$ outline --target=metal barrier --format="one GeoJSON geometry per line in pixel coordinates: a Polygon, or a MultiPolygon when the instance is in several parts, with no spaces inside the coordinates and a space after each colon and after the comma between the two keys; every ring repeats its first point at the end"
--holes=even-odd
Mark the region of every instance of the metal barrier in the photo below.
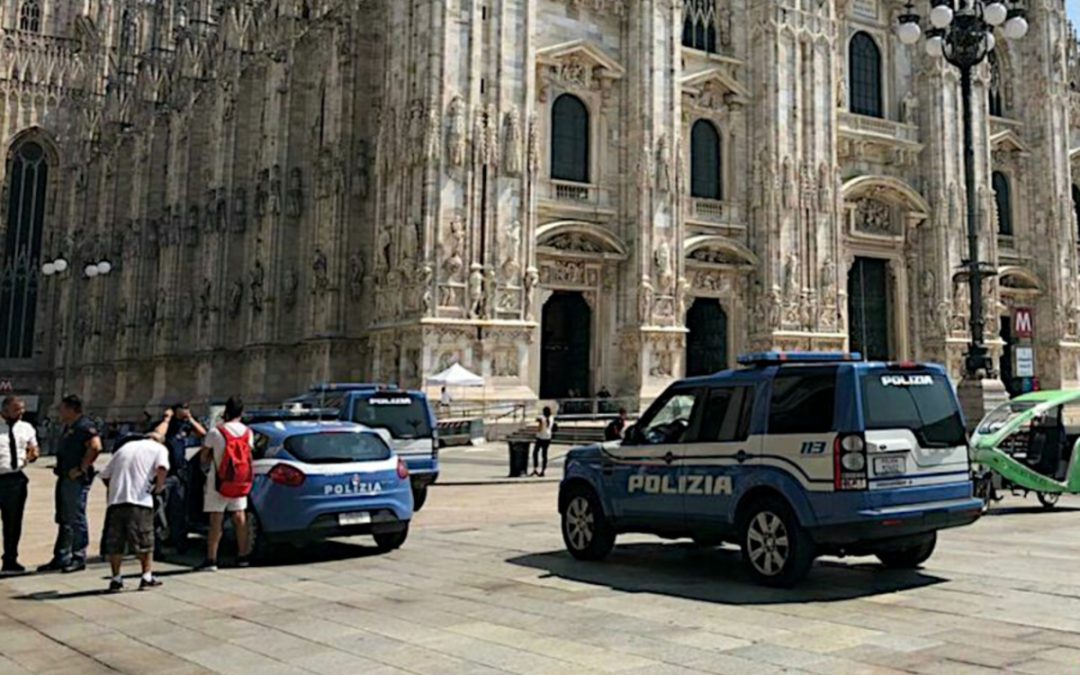
{"type": "Polygon", "coordinates": [[[450,446],[476,444],[484,443],[485,437],[485,421],[479,417],[471,419],[452,419],[438,420],[438,431],[440,446],[450,446]]]}

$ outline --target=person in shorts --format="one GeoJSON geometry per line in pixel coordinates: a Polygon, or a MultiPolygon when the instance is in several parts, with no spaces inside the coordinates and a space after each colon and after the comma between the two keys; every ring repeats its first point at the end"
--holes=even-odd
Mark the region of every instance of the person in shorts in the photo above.
{"type": "Polygon", "coordinates": [[[202,465],[207,468],[204,496],[204,511],[209,515],[209,528],[207,540],[207,558],[197,569],[205,571],[217,571],[218,550],[222,536],[225,513],[230,513],[237,537],[238,553],[238,565],[245,568],[248,564],[248,532],[246,522],[247,497],[227,498],[217,491],[217,469],[224,457],[226,445],[224,431],[234,437],[248,436],[249,442],[252,437],[247,426],[242,423],[243,405],[242,400],[234,396],[226,402],[222,424],[208,431],[204,437],[201,452],[202,465]]]}
{"type": "Polygon", "coordinates": [[[110,564],[112,575],[109,586],[109,592],[120,592],[124,586],[121,569],[124,554],[134,554],[140,562],[142,573],[139,590],[160,586],[161,582],[151,573],[154,544],[153,519],[153,494],[163,491],[169,466],[168,453],[160,433],[152,432],[148,437],[124,443],[115,453],[101,474],[108,488],[108,510],[106,516],[106,527],[102,549],[110,564]]]}

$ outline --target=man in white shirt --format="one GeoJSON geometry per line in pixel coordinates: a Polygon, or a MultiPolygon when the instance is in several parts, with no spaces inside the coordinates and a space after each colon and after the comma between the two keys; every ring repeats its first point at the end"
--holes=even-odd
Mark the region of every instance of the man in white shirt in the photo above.
{"type": "Polygon", "coordinates": [[[28,494],[28,479],[23,471],[27,464],[35,461],[40,453],[35,428],[21,419],[25,412],[25,403],[20,397],[8,396],[3,400],[0,424],[0,516],[3,522],[3,541],[4,549],[0,574],[6,575],[23,573],[26,569],[18,563],[18,547],[21,536],[23,516],[28,494]]]}
{"type": "Polygon", "coordinates": [[[154,431],[145,438],[128,441],[116,450],[112,458],[101,474],[108,488],[108,507],[103,551],[110,563],[112,572],[109,592],[123,591],[123,580],[120,573],[123,554],[134,553],[140,561],[142,572],[139,590],[160,586],[161,582],[152,575],[152,557],[154,545],[153,518],[153,494],[163,491],[169,466],[168,453],[160,433],[154,431]]]}

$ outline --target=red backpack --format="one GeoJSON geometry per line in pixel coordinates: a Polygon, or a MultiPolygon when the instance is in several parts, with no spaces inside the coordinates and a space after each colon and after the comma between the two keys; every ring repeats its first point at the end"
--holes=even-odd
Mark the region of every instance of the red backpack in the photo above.
{"type": "Polygon", "coordinates": [[[224,497],[232,499],[246,496],[251,492],[253,481],[253,475],[251,451],[251,431],[247,430],[242,436],[231,435],[224,424],[217,428],[226,442],[222,459],[217,468],[217,491],[224,497]]]}

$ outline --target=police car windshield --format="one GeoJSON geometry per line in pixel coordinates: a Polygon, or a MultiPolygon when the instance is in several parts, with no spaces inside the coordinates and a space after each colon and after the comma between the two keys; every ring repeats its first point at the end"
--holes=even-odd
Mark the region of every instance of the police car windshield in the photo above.
{"type": "Polygon", "coordinates": [[[352,421],[374,428],[384,428],[396,439],[414,439],[431,437],[432,433],[425,401],[405,394],[388,394],[358,399],[353,409],[352,421]]]}
{"type": "Polygon", "coordinates": [[[924,447],[954,447],[967,443],[963,422],[948,380],[939,374],[916,372],[877,371],[862,376],[862,398],[866,427],[871,430],[908,429],[914,433],[920,445],[924,447]]]}
{"type": "Polygon", "coordinates": [[[284,449],[299,461],[311,464],[321,464],[388,460],[392,454],[389,448],[377,435],[371,433],[341,432],[322,432],[296,435],[288,437],[284,442],[284,449]]]}

